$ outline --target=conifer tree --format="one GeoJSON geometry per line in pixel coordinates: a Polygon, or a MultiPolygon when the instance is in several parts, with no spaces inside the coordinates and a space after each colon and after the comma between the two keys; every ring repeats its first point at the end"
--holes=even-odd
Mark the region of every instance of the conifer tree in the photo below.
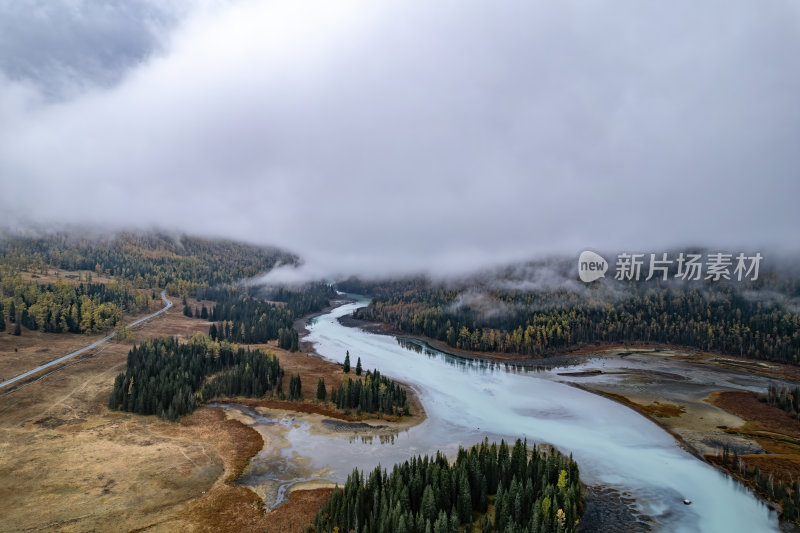
{"type": "MultiPolygon", "coordinates": [[[[329,501],[318,513],[314,522],[316,533],[354,530],[361,524],[363,531],[410,532],[454,533],[460,530],[490,532],[573,533],[580,519],[581,490],[577,467],[573,460],[555,451],[538,451],[533,447],[529,463],[526,450],[524,467],[520,480],[511,471],[510,448],[502,441],[499,448],[487,440],[467,450],[460,448],[455,462],[451,463],[439,452],[435,456],[415,457],[395,466],[390,474],[378,467],[366,476],[355,469],[342,488],[335,488],[329,501]],[[496,469],[509,476],[509,485],[498,482],[495,498],[495,524],[485,514],[472,524],[473,512],[486,513],[477,506],[480,496],[473,498],[471,493],[480,494],[496,469]]],[[[518,441],[514,449],[525,444],[518,441]]]]}

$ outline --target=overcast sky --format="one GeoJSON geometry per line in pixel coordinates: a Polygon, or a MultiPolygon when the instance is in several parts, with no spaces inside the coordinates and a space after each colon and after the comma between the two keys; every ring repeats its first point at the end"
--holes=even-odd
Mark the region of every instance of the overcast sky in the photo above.
{"type": "Polygon", "coordinates": [[[160,227],[280,246],[301,254],[310,273],[448,272],[556,253],[576,254],[584,248],[654,252],[691,245],[750,252],[762,247],[800,248],[800,4],[796,0],[680,2],[362,1],[211,1],[197,2],[0,0],[0,224],[9,226],[81,224],[104,229],[160,227]]]}

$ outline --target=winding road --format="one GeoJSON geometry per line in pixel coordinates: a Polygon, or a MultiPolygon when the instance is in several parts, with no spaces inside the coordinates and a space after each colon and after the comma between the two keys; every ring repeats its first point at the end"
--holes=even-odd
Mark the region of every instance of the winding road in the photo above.
{"type": "MultiPolygon", "coordinates": [[[[54,366],[94,348],[115,337],[116,332],[114,332],[89,345],[21,374],[0,383],[0,389],[1,389],[46,369],[54,366]]],[[[165,290],[162,290],[161,297],[166,305],[161,309],[153,313],[128,324],[127,327],[134,327],[163,313],[174,305],[166,296],[165,290]]]]}

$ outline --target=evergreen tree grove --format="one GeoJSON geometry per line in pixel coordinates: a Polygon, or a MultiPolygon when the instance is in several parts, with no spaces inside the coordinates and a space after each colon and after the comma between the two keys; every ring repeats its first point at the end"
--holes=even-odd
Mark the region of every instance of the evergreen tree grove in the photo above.
{"type": "Polygon", "coordinates": [[[201,401],[207,401],[216,397],[234,396],[261,397],[268,393],[282,395],[282,380],[284,372],[275,356],[258,350],[252,351],[241,348],[235,349],[228,341],[216,342],[201,334],[197,334],[188,341],[181,344],[176,338],[163,337],[147,340],[129,351],[126,371],[116,376],[109,402],[109,408],[141,414],[155,414],[163,418],[174,420],[193,411],[201,401]]]}
{"type": "Polygon", "coordinates": [[[338,531],[370,531],[415,533],[452,532],[463,526],[471,532],[474,519],[481,531],[555,533],[573,533],[580,519],[582,499],[578,466],[572,459],[554,450],[547,451],[529,450],[525,442],[517,440],[512,448],[504,442],[490,444],[486,441],[467,450],[460,448],[452,466],[444,455],[416,457],[396,465],[389,474],[379,466],[366,476],[355,469],[343,487],[335,489],[329,501],[316,516],[314,526],[316,533],[338,531]],[[495,510],[493,523],[486,514],[490,497],[494,498],[495,510]]]}
{"type": "Polygon", "coordinates": [[[367,372],[364,380],[348,378],[341,383],[338,389],[332,392],[330,400],[336,404],[337,408],[347,411],[354,409],[361,412],[388,414],[400,416],[411,414],[405,388],[383,375],[377,370],[367,372]]]}
{"type": "MultiPolygon", "coordinates": [[[[486,314],[466,306],[454,306],[461,295],[460,291],[419,282],[388,282],[368,287],[376,296],[369,305],[354,312],[354,318],[387,324],[393,328],[410,334],[430,337],[462,350],[543,356],[594,343],[646,342],[686,346],[751,358],[800,365],[800,313],[790,307],[748,297],[734,284],[710,284],[697,288],[667,288],[648,283],[619,286],[619,295],[612,297],[588,296],[566,289],[523,291],[489,288],[485,289],[485,302],[509,312],[486,314]]],[[[763,290],[773,290],[791,298],[800,293],[800,281],[794,279],[770,281],[765,279],[763,290]]],[[[344,290],[353,290],[343,283],[344,290]]]]}
{"type": "Polygon", "coordinates": [[[293,352],[299,349],[299,336],[292,326],[295,320],[307,313],[320,310],[328,304],[333,289],[324,284],[314,284],[295,292],[282,290],[271,297],[282,304],[260,298],[251,297],[234,288],[207,289],[203,293],[203,297],[217,301],[215,307],[210,311],[206,310],[208,320],[217,324],[212,324],[214,329],[209,328],[209,334],[233,342],[251,344],[258,344],[277,339],[279,347],[293,352]]]}

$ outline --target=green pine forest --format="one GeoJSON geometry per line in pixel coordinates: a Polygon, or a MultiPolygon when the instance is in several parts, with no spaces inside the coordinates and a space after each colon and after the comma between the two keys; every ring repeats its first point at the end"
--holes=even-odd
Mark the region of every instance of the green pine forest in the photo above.
{"type": "Polygon", "coordinates": [[[510,448],[505,442],[489,444],[488,440],[467,450],[460,448],[455,461],[451,464],[444,455],[416,457],[395,466],[389,474],[379,466],[367,475],[355,470],[348,478],[343,487],[335,489],[329,501],[316,516],[314,528],[315,532],[352,531],[367,531],[385,533],[454,533],[474,525],[484,532],[559,533],[574,532],[582,513],[581,490],[578,466],[574,461],[553,449],[541,451],[519,440],[510,448]]]}
{"type": "Polygon", "coordinates": [[[213,322],[209,328],[209,335],[214,339],[223,339],[239,343],[258,344],[277,339],[281,348],[293,351],[298,349],[298,335],[293,326],[295,320],[307,314],[318,311],[329,305],[329,301],[335,294],[333,288],[325,284],[308,284],[300,290],[292,291],[281,289],[269,295],[251,296],[239,290],[229,288],[205,290],[202,294],[204,298],[217,301],[207,320],[213,322]]]}
{"type": "MultiPolygon", "coordinates": [[[[346,412],[355,411],[359,414],[363,412],[371,413],[388,414],[398,416],[410,415],[411,411],[409,407],[406,390],[400,385],[383,375],[377,370],[367,371],[363,380],[347,378],[341,382],[338,388],[331,389],[330,401],[335,404],[337,408],[346,412]]],[[[322,394],[318,392],[318,398],[322,394]]]]}
{"type": "MultiPolygon", "coordinates": [[[[733,355],[793,364],[800,364],[800,314],[777,299],[772,304],[748,296],[754,287],[743,290],[732,283],[704,284],[675,288],[654,283],[610,281],[609,287],[538,290],[504,288],[500,285],[487,285],[477,290],[438,285],[423,279],[400,281],[368,283],[351,280],[338,285],[340,289],[350,292],[360,291],[375,296],[369,306],[354,313],[355,318],[387,324],[397,331],[437,339],[454,348],[472,351],[521,354],[537,357],[575,349],[588,344],[640,342],[678,345],[733,355]]],[[[773,280],[764,282],[760,290],[780,292],[785,298],[800,298],[800,284],[773,280]]]]}
{"type": "Polygon", "coordinates": [[[24,334],[24,328],[49,332],[96,333],[117,327],[124,313],[134,314],[149,310],[151,300],[158,300],[156,289],[166,289],[168,293],[186,296],[201,293],[209,288],[233,283],[266,272],[278,263],[293,263],[297,258],[279,250],[228,241],[153,233],[140,234],[121,233],[111,237],[78,236],[58,233],[36,237],[14,236],[0,238],[0,332],[10,327],[13,334],[24,334]],[[60,281],[53,283],[40,283],[23,279],[18,273],[25,270],[33,274],[46,272],[50,268],[72,271],[86,271],[85,282],[77,284],[60,281]],[[116,281],[104,284],[91,282],[92,272],[113,277],[116,281]]]}
{"type": "Polygon", "coordinates": [[[145,415],[156,415],[172,421],[192,412],[203,401],[229,396],[261,397],[267,394],[283,397],[282,384],[284,372],[274,355],[258,350],[251,350],[239,347],[226,341],[217,342],[202,334],[197,334],[183,344],[175,338],[165,337],[150,339],[131,349],[128,355],[126,372],[116,375],[108,408],[145,415]]]}

